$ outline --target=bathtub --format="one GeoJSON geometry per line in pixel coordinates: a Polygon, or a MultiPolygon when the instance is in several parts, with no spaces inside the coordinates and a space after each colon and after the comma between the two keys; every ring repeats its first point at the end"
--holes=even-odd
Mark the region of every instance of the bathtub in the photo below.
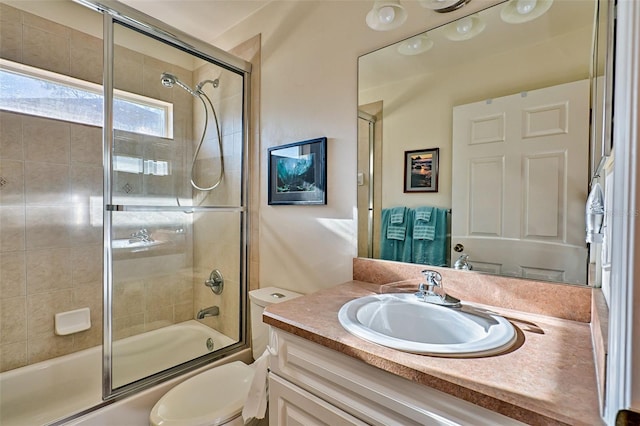
{"type": "MultiPolygon", "coordinates": [[[[43,425],[102,403],[102,348],[99,346],[9,371],[0,374],[0,425],[5,426],[43,425]]],[[[211,339],[214,350],[233,344],[234,340],[193,320],[185,322],[120,340],[113,344],[114,361],[112,377],[114,388],[187,361],[210,352],[206,340],[211,339]]]]}

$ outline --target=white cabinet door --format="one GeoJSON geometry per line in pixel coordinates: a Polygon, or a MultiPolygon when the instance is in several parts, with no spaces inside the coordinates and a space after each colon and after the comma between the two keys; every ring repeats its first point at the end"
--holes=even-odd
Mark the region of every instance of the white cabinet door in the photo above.
{"type": "Polygon", "coordinates": [[[270,426],[345,426],[349,425],[366,426],[363,422],[306,391],[290,383],[270,372],[269,377],[269,397],[270,401],[269,422],[270,426]]]}
{"type": "MultiPolygon", "coordinates": [[[[452,179],[454,190],[452,197],[452,248],[461,243],[475,270],[519,277],[585,284],[587,274],[584,212],[587,193],[589,150],[589,82],[584,80],[480,102],[453,107],[453,160],[452,179]]],[[[453,261],[460,254],[452,252],[453,261]]]]}

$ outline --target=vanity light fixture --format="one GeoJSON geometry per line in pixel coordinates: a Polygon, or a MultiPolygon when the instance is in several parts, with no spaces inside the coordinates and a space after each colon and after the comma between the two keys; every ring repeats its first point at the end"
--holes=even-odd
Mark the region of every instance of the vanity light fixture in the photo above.
{"type": "Polygon", "coordinates": [[[512,24],[518,24],[531,21],[541,16],[548,11],[554,0],[510,0],[502,9],[500,15],[503,21],[512,24]]]}
{"type": "Polygon", "coordinates": [[[427,37],[427,35],[421,34],[405,40],[398,45],[397,49],[400,54],[410,56],[417,55],[425,52],[432,48],[434,44],[432,40],[427,37]]]}
{"type": "Polygon", "coordinates": [[[378,31],[386,31],[398,28],[407,20],[407,13],[403,6],[401,5],[399,0],[376,0],[373,7],[366,16],[366,24],[372,29],[378,31]]]}
{"type": "Polygon", "coordinates": [[[444,13],[450,12],[458,9],[463,6],[471,0],[418,0],[418,1],[422,7],[433,10],[437,12],[444,13]]]}
{"type": "Polygon", "coordinates": [[[462,41],[471,39],[481,33],[486,28],[486,24],[477,13],[458,20],[447,25],[444,30],[445,35],[449,40],[456,41],[462,41]]]}

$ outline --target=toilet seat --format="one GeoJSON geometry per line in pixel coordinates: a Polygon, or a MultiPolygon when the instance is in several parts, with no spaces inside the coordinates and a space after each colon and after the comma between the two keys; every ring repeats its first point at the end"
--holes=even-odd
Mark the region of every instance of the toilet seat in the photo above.
{"type": "Polygon", "coordinates": [[[223,424],[240,415],[254,375],[254,369],[238,360],[231,363],[212,368],[189,379],[176,386],[164,395],[153,408],[150,414],[150,424],[154,426],[211,426],[223,424]]]}

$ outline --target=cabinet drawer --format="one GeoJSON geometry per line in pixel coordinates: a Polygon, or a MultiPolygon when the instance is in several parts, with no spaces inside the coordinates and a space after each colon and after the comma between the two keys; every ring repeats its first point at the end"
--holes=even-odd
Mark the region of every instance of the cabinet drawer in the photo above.
{"type": "Polygon", "coordinates": [[[363,422],[302,389],[273,374],[269,373],[269,397],[270,401],[269,416],[269,424],[273,426],[323,426],[327,425],[336,426],[367,426],[363,422]]]}

